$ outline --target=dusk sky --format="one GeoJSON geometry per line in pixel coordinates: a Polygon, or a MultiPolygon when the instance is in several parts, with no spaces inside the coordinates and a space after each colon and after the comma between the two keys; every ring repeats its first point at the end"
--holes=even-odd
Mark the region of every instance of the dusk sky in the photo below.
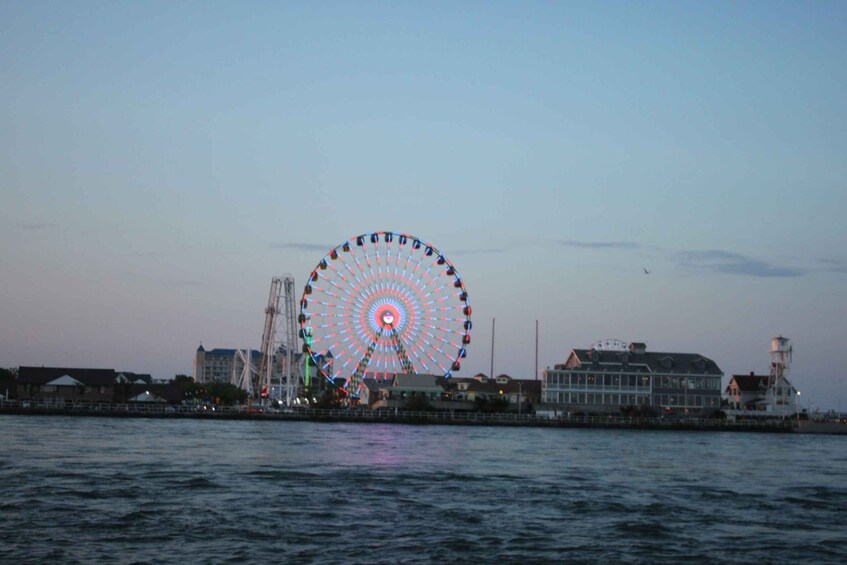
{"type": "Polygon", "coordinates": [[[791,380],[803,392],[802,403],[847,410],[845,327],[847,321],[847,2],[314,2],[34,2],[3,0],[0,7],[0,364],[99,367],[150,373],[159,379],[190,372],[196,346],[259,348],[271,276],[291,274],[301,292],[307,276],[327,251],[351,237],[376,230],[407,232],[432,242],[456,265],[467,286],[474,311],[473,341],[459,377],[489,371],[492,317],[496,319],[495,373],[533,378],[535,319],[540,323],[540,368],[564,361],[570,351],[604,338],[646,342],[650,351],[697,352],[714,359],[726,374],[768,371],[770,338],[782,334],[795,343],[791,380]]]}

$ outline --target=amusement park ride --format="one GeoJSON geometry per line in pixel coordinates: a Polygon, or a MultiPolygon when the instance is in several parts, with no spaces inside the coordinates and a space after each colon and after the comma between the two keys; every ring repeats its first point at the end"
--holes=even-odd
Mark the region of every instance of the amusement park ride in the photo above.
{"type": "Polygon", "coordinates": [[[446,377],[459,370],[470,340],[471,308],[465,284],[452,263],[434,246],[417,237],[408,234],[386,231],[363,234],[347,240],[324,256],[310,274],[300,302],[299,333],[306,356],[307,380],[312,367],[316,377],[337,388],[353,404],[362,392],[365,377],[386,378],[398,373],[423,373],[446,377]]]}
{"type": "Polygon", "coordinates": [[[310,273],[300,300],[299,314],[295,321],[294,280],[290,277],[272,279],[265,318],[259,368],[251,364],[249,350],[242,360],[243,374],[232,380],[255,397],[270,397],[287,406],[305,401],[306,392],[333,386],[348,404],[355,404],[363,392],[365,378],[387,378],[399,373],[425,373],[448,378],[460,368],[470,342],[471,308],[465,284],[452,263],[435,246],[409,234],[385,231],[364,234],[351,238],[329,251],[310,273]],[[295,355],[298,336],[302,342],[302,355],[295,355]],[[283,322],[282,340],[277,341],[278,325],[283,322]]]}

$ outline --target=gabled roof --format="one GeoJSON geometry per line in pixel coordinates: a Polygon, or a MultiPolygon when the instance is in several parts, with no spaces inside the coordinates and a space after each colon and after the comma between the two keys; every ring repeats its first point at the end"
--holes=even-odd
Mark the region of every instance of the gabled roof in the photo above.
{"type": "Polygon", "coordinates": [[[130,382],[140,384],[145,383],[149,384],[153,382],[152,376],[149,374],[139,374],[131,372],[125,371],[117,372],[116,380],[119,382],[130,382]]]}
{"type": "Polygon", "coordinates": [[[593,349],[574,349],[568,362],[584,369],[595,367],[601,370],[635,372],[642,371],[651,373],[700,374],[719,376],[723,373],[714,361],[702,355],[695,353],[641,352],[641,353],[613,351],[604,351],[593,349]]]}
{"type": "Polygon", "coordinates": [[[46,383],[46,385],[55,386],[77,386],[85,384],[73,378],[68,375],[64,375],[46,383]]]}
{"type": "Polygon", "coordinates": [[[391,386],[391,380],[387,379],[368,377],[364,377],[363,382],[364,386],[371,392],[386,388],[391,386]]]}
{"type": "Polygon", "coordinates": [[[395,374],[391,387],[410,389],[443,389],[440,381],[443,377],[430,374],[419,374],[415,373],[409,374],[395,374]]]}
{"type": "Polygon", "coordinates": [[[43,385],[61,377],[67,376],[88,386],[105,386],[115,384],[116,372],[112,369],[96,369],[74,368],[44,367],[29,367],[21,366],[19,371],[17,382],[21,384],[26,384],[43,385]]]}
{"type": "Polygon", "coordinates": [[[473,380],[468,384],[467,391],[470,392],[490,394],[498,394],[502,389],[504,392],[508,383],[504,384],[499,384],[494,380],[488,380],[484,382],[473,380]]]}
{"type": "Polygon", "coordinates": [[[524,395],[540,395],[541,391],[541,380],[522,380],[514,379],[505,384],[501,385],[502,390],[506,393],[512,393],[516,394],[520,393],[524,395]]]}
{"type": "Polygon", "coordinates": [[[730,385],[733,379],[741,392],[754,392],[763,391],[767,389],[769,377],[766,376],[750,374],[751,375],[734,375],[730,381],[730,385]]]}
{"type": "Polygon", "coordinates": [[[164,383],[162,384],[133,384],[129,389],[129,394],[128,398],[135,398],[143,395],[148,392],[158,398],[170,403],[179,403],[183,398],[183,393],[181,388],[176,383],[164,383]]]}

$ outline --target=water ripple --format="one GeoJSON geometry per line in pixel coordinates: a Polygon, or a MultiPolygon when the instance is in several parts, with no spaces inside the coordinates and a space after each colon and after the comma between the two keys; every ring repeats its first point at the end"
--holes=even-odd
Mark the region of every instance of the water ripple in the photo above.
{"type": "Polygon", "coordinates": [[[843,462],[844,438],[705,433],[483,428],[380,425],[100,419],[2,415],[4,433],[0,438],[0,562],[127,563],[159,564],[183,561],[211,563],[277,562],[296,563],[526,563],[842,563],[847,561],[847,470],[843,462]]]}

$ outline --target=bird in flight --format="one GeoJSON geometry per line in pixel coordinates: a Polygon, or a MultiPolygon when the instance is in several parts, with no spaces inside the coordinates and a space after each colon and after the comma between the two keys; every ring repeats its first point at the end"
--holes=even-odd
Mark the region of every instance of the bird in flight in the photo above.
{"type": "Polygon", "coordinates": [[[645,275],[649,275],[652,271],[648,270],[645,268],[643,268],[643,269],[645,275]]]}

